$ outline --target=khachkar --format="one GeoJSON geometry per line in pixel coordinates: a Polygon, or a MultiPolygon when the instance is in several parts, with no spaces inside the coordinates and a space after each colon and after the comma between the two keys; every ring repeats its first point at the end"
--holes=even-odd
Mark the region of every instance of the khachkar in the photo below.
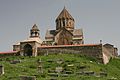
{"type": "Polygon", "coordinates": [[[2,65],[0,65],[0,75],[4,74],[4,66],[2,65]]]}
{"type": "Polygon", "coordinates": [[[38,73],[43,73],[42,63],[41,58],[37,60],[38,66],[38,73]]]}
{"type": "Polygon", "coordinates": [[[45,38],[47,40],[45,41],[47,45],[68,45],[79,44],[83,44],[84,42],[83,37],[83,33],[82,29],[75,29],[74,23],[75,25],[75,20],[74,19],[66,9],[65,6],[64,8],[56,19],[55,21],[56,23],[56,30],[47,30],[45,38]]]}

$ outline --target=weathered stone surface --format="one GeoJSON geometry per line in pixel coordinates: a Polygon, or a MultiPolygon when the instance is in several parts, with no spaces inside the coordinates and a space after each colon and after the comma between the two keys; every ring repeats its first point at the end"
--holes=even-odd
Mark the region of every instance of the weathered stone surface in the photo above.
{"type": "Polygon", "coordinates": [[[84,73],[83,71],[84,75],[90,76],[94,75],[94,71],[84,71],[84,73]]]}
{"type": "Polygon", "coordinates": [[[84,65],[77,67],[80,69],[84,69],[88,67],[84,65]]]}
{"type": "Polygon", "coordinates": [[[58,79],[53,77],[48,79],[46,80],[56,80],[58,79]]]}
{"type": "Polygon", "coordinates": [[[38,71],[39,73],[43,73],[43,71],[42,66],[38,66],[38,71]]]}
{"type": "Polygon", "coordinates": [[[59,73],[63,71],[63,68],[61,67],[56,67],[56,70],[55,71],[59,73]]]}
{"type": "Polygon", "coordinates": [[[100,76],[103,77],[105,76],[106,78],[107,74],[106,72],[100,72],[100,76]]]}
{"type": "Polygon", "coordinates": [[[83,75],[85,73],[81,72],[76,72],[77,75],[83,75]]]}
{"type": "Polygon", "coordinates": [[[48,73],[56,73],[56,71],[54,70],[48,70],[48,73]]]}
{"type": "Polygon", "coordinates": [[[66,74],[73,74],[75,72],[71,71],[65,71],[66,74]]]}
{"type": "Polygon", "coordinates": [[[51,63],[55,61],[54,60],[50,59],[49,59],[46,61],[51,63]]]}
{"type": "Polygon", "coordinates": [[[59,59],[55,62],[57,62],[57,64],[62,64],[64,61],[61,59],[59,59]]]}
{"type": "Polygon", "coordinates": [[[58,77],[58,74],[56,73],[48,73],[49,76],[54,77],[58,77]]]}
{"type": "Polygon", "coordinates": [[[4,66],[2,65],[0,65],[0,75],[4,74],[4,66]]]}
{"type": "Polygon", "coordinates": [[[9,62],[12,64],[22,63],[21,62],[21,60],[13,60],[9,62]]]}
{"type": "Polygon", "coordinates": [[[36,77],[34,76],[20,76],[20,80],[36,80],[36,77]]]}
{"type": "Polygon", "coordinates": [[[74,67],[74,64],[68,64],[70,65],[66,65],[69,67],[74,67]]]}
{"type": "Polygon", "coordinates": [[[64,77],[68,77],[68,74],[62,74],[59,76],[64,77]]]}
{"type": "Polygon", "coordinates": [[[119,80],[117,78],[113,77],[108,79],[106,80],[119,80]]]}
{"type": "Polygon", "coordinates": [[[67,54],[76,54],[85,55],[91,57],[95,57],[99,62],[103,62],[102,56],[103,57],[102,49],[102,45],[101,44],[97,44],[95,45],[78,45],[80,46],[76,45],[78,46],[75,45],[71,46],[73,45],[69,46],[54,46],[48,47],[50,46],[46,47],[39,47],[38,50],[38,55],[41,55],[46,53],[51,54],[56,54],[60,53],[67,54]]]}

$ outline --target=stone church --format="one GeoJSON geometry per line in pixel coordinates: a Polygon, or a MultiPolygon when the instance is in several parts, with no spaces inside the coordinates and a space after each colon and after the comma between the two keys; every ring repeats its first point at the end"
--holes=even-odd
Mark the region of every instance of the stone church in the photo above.
{"type": "Polygon", "coordinates": [[[36,24],[35,23],[30,31],[30,35],[29,38],[18,43],[13,45],[13,51],[20,55],[25,56],[35,56],[44,54],[49,53],[49,54],[60,53],[66,53],[79,54],[87,56],[95,57],[98,61],[104,63],[104,64],[108,63],[110,59],[116,57],[118,54],[118,49],[113,45],[109,44],[105,44],[103,45],[102,43],[94,44],[84,44],[83,33],[82,29],[75,29],[74,23],[75,25],[75,21],[74,19],[66,9],[67,8],[64,8],[56,19],[55,21],[56,23],[56,29],[54,30],[47,30],[45,37],[45,39],[43,42],[40,36],[39,30],[36,24]]]}
{"type": "Polygon", "coordinates": [[[83,44],[84,42],[83,37],[83,33],[82,29],[75,29],[75,25],[74,27],[75,21],[74,19],[70,14],[65,8],[64,6],[64,8],[56,19],[55,23],[56,21],[56,30],[47,30],[45,38],[46,40],[46,44],[49,45],[64,45],[79,44],[83,44]]]}
{"type": "Polygon", "coordinates": [[[47,30],[45,37],[45,41],[42,41],[42,40],[39,35],[39,33],[40,35],[39,30],[36,24],[35,23],[30,31],[30,35],[29,38],[18,43],[14,45],[13,46],[13,50],[16,51],[20,51],[20,54],[26,56],[31,56],[29,55],[36,56],[37,54],[37,47],[38,47],[42,45],[49,45],[47,46],[54,45],[68,45],[79,44],[83,44],[84,42],[83,37],[83,33],[82,29],[75,29],[74,23],[75,25],[75,21],[74,19],[66,9],[65,6],[64,8],[56,19],[56,30],[47,30]]]}

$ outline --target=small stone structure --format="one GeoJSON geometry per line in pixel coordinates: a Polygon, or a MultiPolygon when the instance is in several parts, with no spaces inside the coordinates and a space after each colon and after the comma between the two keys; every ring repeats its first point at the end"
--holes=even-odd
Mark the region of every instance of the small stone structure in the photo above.
{"type": "Polygon", "coordinates": [[[4,66],[2,65],[0,65],[0,75],[4,74],[4,66]]]}

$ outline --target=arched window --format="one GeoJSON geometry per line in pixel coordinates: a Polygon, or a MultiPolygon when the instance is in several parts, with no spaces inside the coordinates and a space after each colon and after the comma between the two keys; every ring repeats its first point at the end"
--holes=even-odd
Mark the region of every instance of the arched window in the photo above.
{"type": "Polygon", "coordinates": [[[63,19],[63,26],[65,26],[65,19],[63,19]]]}

